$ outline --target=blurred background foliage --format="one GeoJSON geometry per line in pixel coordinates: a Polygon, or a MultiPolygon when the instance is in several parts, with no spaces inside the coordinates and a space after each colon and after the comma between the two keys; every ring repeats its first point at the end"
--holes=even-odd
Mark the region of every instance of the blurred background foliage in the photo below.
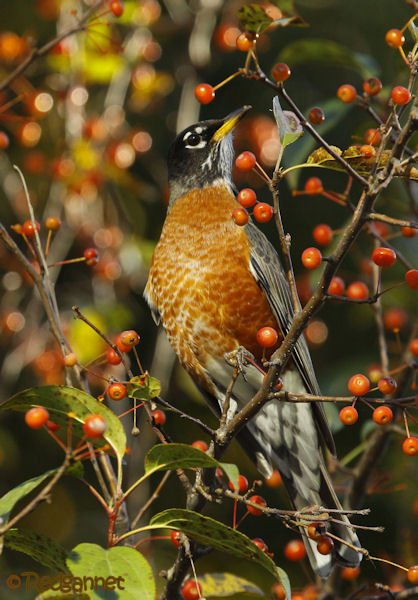
{"type": "MultiPolygon", "coordinates": [[[[118,20],[105,10],[81,32],[64,39],[0,94],[0,218],[6,227],[28,220],[26,201],[13,163],[23,170],[39,223],[49,216],[59,217],[63,223],[52,242],[48,259],[52,263],[82,256],[86,247],[97,247],[100,257],[96,266],[77,263],[51,268],[65,329],[82,365],[95,360],[90,380],[94,395],[104,392],[106,376],[124,377],[124,371],[96,360],[105,349],[101,339],[83,323],[73,319],[71,308],[75,303],[111,338],[124,328],[135,328],[141,335],[140,355],[143,365],[161,380],[166,399],[210,423],[214,422],[152,321],[142,295],[152,252],[163,222],[167,197],[165,153],[177,131],[198,120],[222,116],[242,104],[254,106],[236,134],[236,150],[252,149],[268,171],[274,166],[278,146],[276,128],[271,114],[272,92],[258,82],[239,78],[219,90],[211,105],[200,107],[192,92],[200,80],[215,85],[243,65],[245,55],[234,49],[239,25],[236,15],[243,1],[125,0],[125,12],[118,20]]],[[[258,42],[260,62],[267,73],[277,61],[288,63],[293,72],[285,87],[305,114],[314,106],[323,106],[327,120],[317,128],[331,144],[344,148],[361,141],[365,130],[375,125],[365,111],[353,105],[343,105],[334,97],[339,84],[350,83],[360,89],[365,77],[380,77],[384,87],[374,106],[383,115],[391,86],[407,84],[408,73],[399,55],[383,42],[387,29],[402,26],[413,12],[401,1],[298,0],[293,6],[308,26],[271,29],[258,42]]],[[[63,366],[32,284],[13,257],[0,246],[0,374],[1,378],[0,401],[32,385],[63,382],[63,366]]],[[[402,456],[400,438],[394,438],[377,468],[366,503],[373,512],[363,523],[385,525],[385,534],[363,532],[362,542],[370,551],[410,565],[417,545],[417,472],[412,459],[402,456]]],[[[319,381],[325,393],[344,394],[348,376],[380,362],[372,311],[368,305],[327,304],[309,338],[319,381]]],[[[32,45],[40,46],[75,24],[76,17],[92,3],[73,0],[32,0],[10,3],[1,0],[0,81],[21,62],[32,45]]],[[[24,525],[51,536],[69,548],[82,540],[105,544],[106,521],[99,507],[78,481],[69,478],[56,488],[50,501],[25,519],[24,525]]],[[[304,181],[316,171],[300,171],[281,187],[284,224],[292,236],[292,250],[302,298],[307,298],[319,275],[305,276],[299,258],[302,249],[313,244],[312,228],[321,221],[336,229],[343,227],[347,216],[339,206],[320,196],[291,196],[291,188],[302,189],[304,181]]],[[[59,462],[61,454],[44,434],[26,430],[21,415],[0,414],[0,493],[59,462]]],[[[265,538],[280,565],[287,569],[297,590],[311,581],[308,569],[287,563],[281,552],[291,534],[277,522],[252,518],[242,524],[246,534],[265,538]]],[[[408,339],[408,327],[416,317],[416,298],[403,285],[383,297],[385,310],[396,308],[403,325],[398,337],[388,332],[392,367],[400,363],[400,342],[408,339]]],[[[357,241],[339,274],[348,282],[360,279],[371,284],[368,263],[372,242],[365,234],[357,241]]],[[[398,182],[385,191],[378,208],[400,218],[410,218],[417,191],[398,182]]],[[[371,431],[370,411],[364,409],[359,423],[350,430],[340,428],[334,412],[330,411],[340,457],[357,447],[371,431]]],[[[139,437],[130,439],[126,479],[139,477],[145,452],[156,439],[145,421],[139,437]]],[[[157,571],[170,565],[175,553],[169,542],[160,541],[140,546],[157,571]]],[[[405,583],[400,571],[366,563],[360,578],[395,585],[405,583]]],[[[166,428],[174,440],[188,442],[202,437],[200,431],[174,416],[169,416],[166,428]]],[[[152,511],[183,504],[183,491],[173,475],[152,511]]],[[[410,261],[417,255],[417,240],[401,237],[396,227],[383,232],[410,261]]],[[[316,146],[306,135],[285,154],[285,165],[301,162],[316,146]]],[[[1,559],[1,574],[39,567],[8,550],[1,559]]],[[[225,570],[225,557],[212,554],[198,562],[198,572],[225,570]]],[[[258,476],[235,444],[227,454],[251,480],[258,476]]],[[[347,183],[344,174],[320,171],[326,189],[342,191],[347,183]]],[[[260,199],[269,200],[268,192],[253,175],[234,174],[238,186],[255,186],[260,199]]],[[[245,565],[246,575],[268,591],[270,583],[253,565],[245,565]]],[[[288,503],[282,490],[261,487],[269,502],[288,503]]],[[[395,266],[384,278],[388,285],[403,280],[402,266],[395,266]]],[[[211,507],[209,512],[230,522],[231,507],[211,507]]],[[[131,501],[133,511],[139,507],[150,490],[144,489],[131,501]]],[[[228,571],[243,572],[239,562],[228,558],[228,571]]],[[[273,225],[260,226],[275,241],[273,225]]],[[[114,406],[116,413],[128,409],[123,401],[114,406]]],[[[277,3],[283,10],[292,6],[288,0],[277,3]]],[[[357,199],[358,188],[354,184],[351,197],[357,199]]],[[[344,477],[336,483],[343,494],[344,477]]],[[[10,593],[0,587],[2,599],[10,593]]],[[[131,423],[125,418],[128,434],[131,423]]]]}

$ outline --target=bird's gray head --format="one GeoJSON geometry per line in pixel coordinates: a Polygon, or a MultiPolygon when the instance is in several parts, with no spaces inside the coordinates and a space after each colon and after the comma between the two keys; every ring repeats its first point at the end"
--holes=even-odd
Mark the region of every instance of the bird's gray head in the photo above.
{"type": "Polygon", "coordinates": [[[170,205],[178,198],[193,189],[200,188],[223,182],[231,187],[231,174],[234,155],[232,140],[232,131],[240,120],[248,111],[252,107],[244,106],[222,119],[203,121],[190,126],[179,134],[169,149],[168,156],[168,173],[170,189],[170,205]]]}

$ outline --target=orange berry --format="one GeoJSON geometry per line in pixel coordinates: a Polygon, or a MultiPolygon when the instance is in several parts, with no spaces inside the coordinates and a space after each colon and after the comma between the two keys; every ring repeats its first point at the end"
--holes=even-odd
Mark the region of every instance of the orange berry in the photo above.
{"type": "Polygon", "coordinates": [[[287,80],[290,76],[291,75],[291,71],[289,67],[286,63],[277,63],[277,64],[273,66],[271,73],[274,80],[278,82],[283,82],[287,80]]]}
{"type": "Polygon", "coordinates": [[[245,188],[240,190],[237,197],[238,202],[245,208],[249,208],[256,204],[257,200],[257,198],[256,194],[254,190],[250,188],[245,188]]]}
{"type": "Polygon", "coordinates": [[[181,595],[184,600],[199,600],[202,596],[202,588],[199,582],[198,582],[193,579],[188,579],[181,589],[181,595]]]}
{"type": "Polygon", "coordinates": [[[165,412],[160,409],[153,409],[151,413],[153,424],[159,426],[163,426],[166,422],[166,416],[165,412]]]}
{"type": "Polygon", "coordinates": [[[57,231],[61,226],[61,220],[57,217],[47,217],[45,220],[44,224],[46,229],[53,231],[57,231]]]}
{"type": "Polygon", "coordinates": [[[181,542],[181,532],[177,530],[171,530],[170,535],[171,542],[174,546],[178,548],[180,546],[181,542]]]}
{"type": "Polygon", "coordinates": [[[276,600],[287,600],[287,595],[286,591],[282,585],[278,583],[274,583],[271,590],[272,592],[273,598],[276,600]]]}
{"type": "Polygon", "coordinates": [[[289,541],[286,545],[284,549],[284,554],[287,559],[291,561],[299,561],[303,559],[306,555],[306,549],[304,544],[302,540],[298,539],[294,539],[289,541]]]}
{"type": "Polygon", "coordinates": [[[377,78],[373,77],[372,77],[363,82],[363,90],[366,94],[370,96],[374,96],[378,94],[381,90],[383,86],[381,80],[377,78]]]}
{"type": "Polygon", "coordinates": [[[92,414],[87,416],[84,422],[83,427],[84,432],[87,437],[94,438],[98,438],[102,436],[106,429],[106,422],[104,418],[100,415],[96,414],[92,414]]]}
{"type": "Polygon", "coordinates": [[[383,426],[389,424],[393,419],[393,413],[390,407],[386,406],[380,406],[373,410],[372,418],[374,422],[378,424],[383,426]]]}
{"type": "Polygon", "coordinates": [[[113,348],[108,348],[106,352],[106,359],[108,363],[114,365],[118,365],[122,362],[121,358],[113,348]]]}
{"type": "MultiPolygon", "coordinates": [[[[253,503],[258,505],[263,508],[267,506],[267,504],[264,498],[258,495],[254,495],[247,499],[253,503]]],[[[248,505],[247,506],[247,511],[254,516],[259,516],[263,514],[262,510],[252,506],[248,505]]]]}
{"type": "Polygon", "coordinates": [[[350,377],[350,378],[347,384],[347,387],[350,393],[357,397],[365,395],[370,389],[370,382],[368,378],[364,375],[359,373],[350,377]]]}
{"type": "Polygon", "coordinates": [[[303,266],[308,269],[315,269],[321,264],[322,260],[322,255],[319,249],[313,247],[309,247],[302,252],[301,259],[303,266]]]}
{"type": "Polygon", "coordinates": [[[264,223],[270,221],[273,216],[273,208],[269,204],[262,202],[258,202],[253,210],[253,215],[256,221],[260,223],[264,223]]]}
{"type": "Polygon", "coordinates": [[[29,220],[27,220],[23,223],[22,228],[22,230],[23,234],[30,238],[35,236],[35,231],[39,231],[40,229],[40,224],[37,222],[33,222],[29,220]]]}
{"type": "Polygon", "coordinates": [[[249,216],[247,211],[242,207],[238,207],[233,210],[231,214],[234,221],[238,226],[244,226],[248,223],[249,219],[249,216]]]}
{"type": "Polygon", "coordinates": [[[359,147],[359,152],[367,159],[374,157],[376,155],[376,151],[374,147],[372,145],[366,144],[359,147]]]}
{"type": "MultiPolygon", "coordinates": [[[[238,493],[243,494],[248,490],[249,484],[248,479],[244,476],[240,474],[238,477],[238,493]]],[[[229,481],[228,486],[231,490],[231,491],[235,491],[235,487],[231,481],[229,481]]]]}
{"type": "Polygon", "coordinates": [[[409,350],[414,356],[418,356],[418,338],[413,338],[415,339],[412,339],[409,345],[409,350]]]}
{"type": "Polygon", "coordinates": [[[304,185],[304,192],[309,195],[314,195],[319,194],[323,192],[323,185],[321,179],[317,177],[310,177],[312,178],[308,178],[304,185]]]}
{"type": "Polygon", "coordinates": [[[278,333],[274,328],[270,327],[263,327],[257,331],[256,336],[256,340],[259,345],[263,348],[270,348],[274,347],[277,343],[279,338],[278,333]]]}
{"type": "Polygon", "coordinates": [[[251,541],[263,552],[267,553],[269,550],[269,549],[265,541],[261,538],[253,538],[251,541]]]}
{"type": "Polygon", "coordinates": [[[319,538],[317,544],[317,549],[320,554],[327,555],[331,553],[334,546],[334,543],[332,539],[327,536],[324,535],[319,538]]]}
{"type": "Polygon", "coordinates": [[[313,523],[308,526],[307,530],[307,534],[309,538],[315,541],[317,541],[321,535],[322,535],[321,530],[322,527],[320,523],[313,523]]]}
{"type": "Polygon", "coordinates": [[[314,107],[309,111],[308,115],[308,119],[312,124],[317,125],[321,124],[325,119],[325,115],[323,111],[320,107],[314,107]]]}
{"type": "Polygon", "coordinates": [[[368,144],[374,146],[378,146],[380,143],[381,139],[381,135],[379,130],[374,128],[370,128],[365,131],[364,136],[364,141],[368,144]]]}
{"type": "Polygon", "coordinates": [[[341,578],[346,581],[351,581],[357,579],[360,573],[360,567],[345,567],[341,569],[341,578]]]}
{"type": "Polygon", "coordinates": [[[236,42],[236,48],[239,50],[243,52],[247,52],[252,49],[254,43],[252,38],[248,33],[244,32],[237,37],[236,42]]]}
{"type": "Polygon", "coordinates": [[[330,284],[328,288],[328,294],[333,295],[342,296],[344,293],[345,287],[345,283],[343,279],[339,277],[335,276],[331,280],[330,284]]]}
{"type": "Polygon", "coordinates": [[[99,255],[97,249],[93,247],[85,249],[83,255],[86,260],[86,264],[89,266],[95,266],[98,262],[98,257],[99,255]]]}
{"type": "Polygon", "coordinates": [[[371,257],[372,261],[379,267],[390,267],[396,262],[397,256],[394,250],[386,247],[378,247],[373,250],[371,257]]]}
{"type": "Polygon", "coordinates": [[[200,83],[195,87],[194,92],[195,96],[199,103],[204,104],[208,104],[212,102],[215,97],[215,93],[214,88],[210,84],[204,83],[200,83]]]}
{"type": "Polygon", "coordinates": [[[403,328],[406,324],[408,319],[407,314],[403,309],[399,308],[392,308],[383,313],[383,320],[385,328],[389,331],[398,331],[403,328]]]}
{"type": "Polygon", "coordinates": [[[331,228],[326,224],[319,224],[313,229],[312,236],[315,241],[318,245],[325,246],[329,245],[333,238],[333,232],[331,228]]]}
{"type": "Polygon", "coordinates": [[[414,436],[410,436],[406,438],[405,438],[402,445],[402,449],[405,455],[414,456],[418,453],[418,438],[414,436]]]}
{"type": "Polygon", "coordinates": [[[385,36],[385,40],[388,46],[397,49],[402,46],[405,42],[405,38],[401,30],[394,28],[387,31],[385,36]]]}
{"type": "Polygon", "coordinates": [[[401,232],[404,237],[414,237],[417,235],[418,231],[417,229],[410,227],[405,226],[407,227],[401,227],[401,232]]]}
{"type": "Polygon", "coordinates": [[[75,366],[77,364],[78,360],[77,355],[73,352],[72,352],[65,355],[63,361],[64,359],[64,365],[69,368],[71,368],[75,366]]]}
{"type": "Polygon", "coordinates": [[[110,4],[110,10],[113,14],[114,16],[118,18],[119,17],[123,14],[124,10],[124,8],[123,3],[119,0],[113,0],[110,4]]]}
{"type": "Polygon", "coordinates": [[[0,132],[0,150],[4,150],[7,149],[10,143],[9,137],[8,136],[5,132],[1,131],[0,132]]]}
{"type": "Polygon", "coordinates": [[[349,84],[344,84],[339,87],[337,91],[337,96],[342,102],[347,103],[353,103],[357,96],[357,92],[354,86],[353,86],[349,84]]]}
{"type": "Polygon", "coordinates": [[[244,151],[236,157],[235,163],[236,167],[241,171],[246,172],[251,171],[255,167],[256,163],[256,157],[252,152],[248,151],[244,151]]]}
{"type": "Polygon", "coordinates": [[[138,345],[140,338],[139,334],[134,330],[126,330],[120,333],[118,337],[118,338],[121,344],[128,347],[132,348],[134,346],[138,345]]]}
{"type": "Polygon", "coordinates": [[[402,106],[408,104],[411,99],[411,94],[408,89],[402,86],[395,86],[391,91],[391,98],[394,104],[402,106]]]}
{"type": "Polygon", "coordinates": [[[127,395],[128,389],[127,391],[127,386],[120,382],[115,382],[110,385],[107,390],[107,394],[112,400],[119,401],[126,397],[127,395]]]}
{"type": "Polygon", "coordinates": [[[410,289],[417,290],[418,288],[418,270],[416,269],[409,269],[405,274],[405,280],[407,284],[410,289]]]}
{"type": "Polygon", "coordinates": [[[357,300],[362,300],[368,298],[369,294],[369,289],[365,283],[357,281],[352,283],[347,287],[346,296],[349,298],[357,300]]]}
{"type": "Polygon", "coordinates": [[[385,395],[389,395],[395,392],[397,388],[397,384],[396,380],[391,377],[388,376],[386,377],[379,378],[378,383],[378,388],[381,393],[385,395]]]}
{"type": "Polygon", "coordinates": [[[207,451],[209,446],[208,445],[205,441],[201,440],[197,440],[193,442],[192,442],[191,446],[195,448],[201,450],[199,451],[205,452],[207,451]]]}
{"type": "Polygon", "coordinates": [[[32,429],[38,429],[46,425],[49,419],[49,413],[46,408],[40,406],[36,406],[28,410],[25,414],[25,421],[28,426],[32,429]]]}
{"type": "Polygon", "coordinates": [[[268,487],[273,488],[277,488],[278,486],[279,488],[282,483],[282,478],[278,470],[276,468],[272,473],[269,478],[265,479],[265,483],[268,487]]]}
{"type": "Polygon", "coordinates": [[[418,565],[417,565],[409,567],[407,573],[407,578],[410,583],[414,584],[418,584],[418,565]]]}
{"type": "Polygon", "coordinates": [[[340,410],[339,414],[339,418],[342,423],[347,426],[352,425],[356,423],[358,419],[358,411],[352,406],[347,406],[340,410]]]}

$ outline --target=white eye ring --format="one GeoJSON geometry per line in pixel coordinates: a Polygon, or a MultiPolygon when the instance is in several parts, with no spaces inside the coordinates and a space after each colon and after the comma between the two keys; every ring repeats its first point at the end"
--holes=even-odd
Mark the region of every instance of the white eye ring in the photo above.
{"type": "MultiPolygon", "coordinates": [[[[184,136],[183,138],[183,142],[185,142],[185,147],[189,149],[199,149],[204,148],[207,144],[207,142],[199,135],[201,132],[201,128],[199,128],[200,131],[195,130],[187,132],[184,136]],[[200,139],[201,140],[197,143],[191,143],[187,144],[187,140],[189,140],[189,138],[194,138],[194,140],[200,139]]],[[[192,142],[192,139],[190,139],[190,142],[192,142]]]]}

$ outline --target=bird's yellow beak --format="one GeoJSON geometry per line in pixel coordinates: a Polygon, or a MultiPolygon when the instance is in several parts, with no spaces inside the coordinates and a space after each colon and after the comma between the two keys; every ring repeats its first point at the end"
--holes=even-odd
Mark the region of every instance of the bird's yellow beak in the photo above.
{"type": "Polygon", "coordinates": [[[212,142],[218,142],[222,140],[227,134],[235,128],[238,123],[253,106],[246,105],[234,111],[222,120],[221,126],[216,130],[211,139],[212,142]]]}

